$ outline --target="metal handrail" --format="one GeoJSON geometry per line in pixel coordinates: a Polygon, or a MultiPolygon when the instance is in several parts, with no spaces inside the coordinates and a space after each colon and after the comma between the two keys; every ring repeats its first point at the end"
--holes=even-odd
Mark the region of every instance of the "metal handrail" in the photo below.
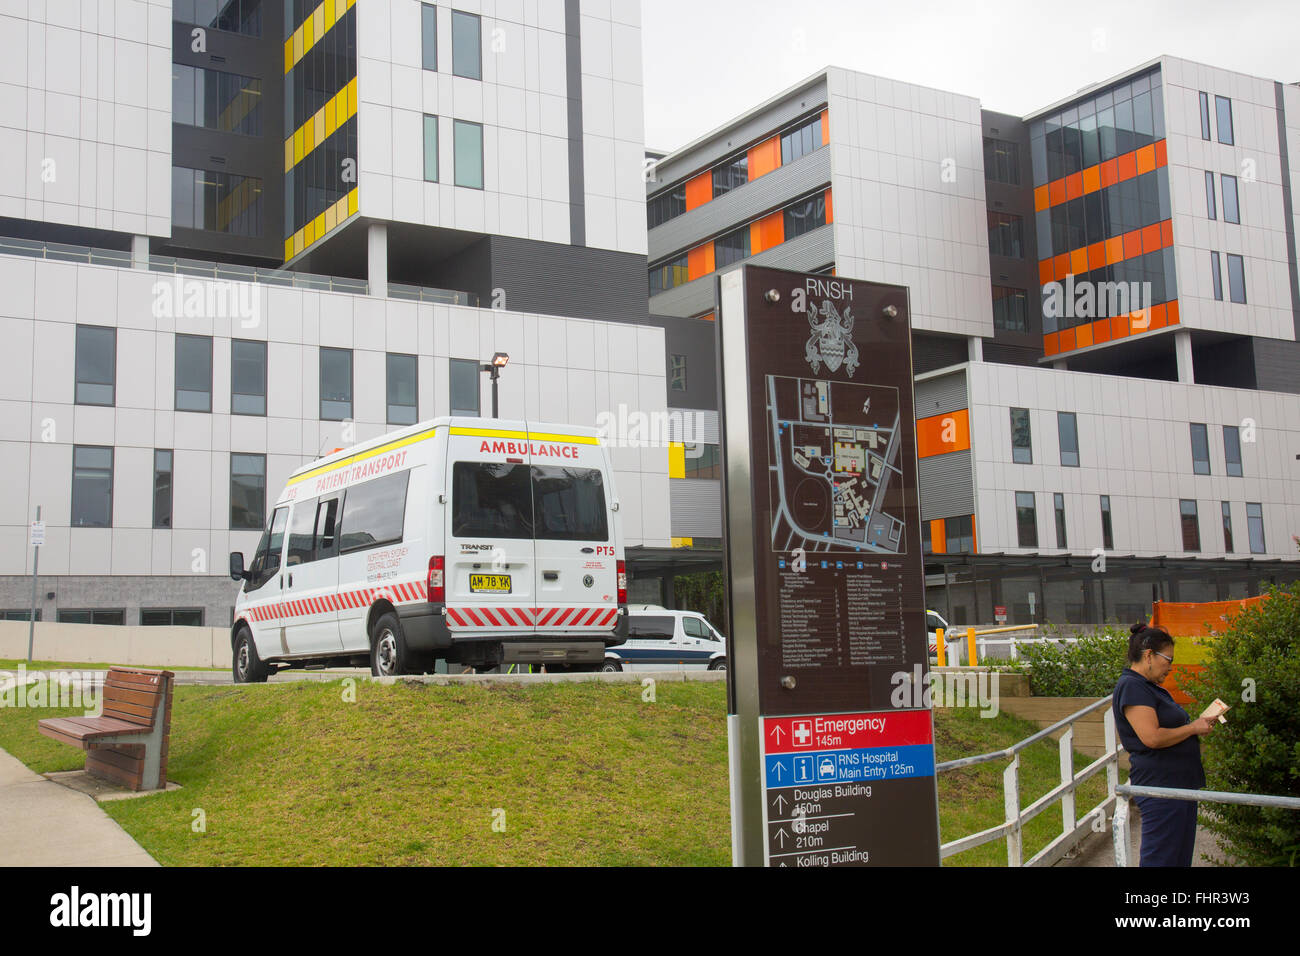
{"type": "Polygon", "coordinates": [[[1116,805],[1114,813],[1112,835],[1116,867],[1128,867],[1133,865],[1130,861],[1130,840],[1129,797],[1151,797],[1186,801],[1270,807],[1300,811],[1300,798],[1274,795],[1154,787],[1125,784],[1116,787],[1116,805]]]}
{"type": "Polygon", "coordinates": [[[1111,703],[1112,696],[1107,696],[1026,738],[1002,750],[940,763],[935,768],[936,773],[1006,759],[1011,761],[1003,773],[1005,821],[1000,825],[942,844],[941,859],[1002,838],[1007,842],[1008,866],[1049,866],[1063,856],[1100,823],[1103,828],[1107,813],[1115,803],[1118,784],[1118,759],[1122,748],[1117,739],[1113,711],[1107,707],[1103,717],[1106,753],[1075,774],[1073,767],[1073,726],[1076,721],[1111,703]],[[1019,753],[1027,747],[1048,737],[1064,727],[1064,732],[1058,743],[1062,782],[1025,808],[1020,807],[1019,753]],[[1062,832],[1027,862],[1023,861],[1022,829],[1025,822],[1037,816],[1058,800],[1062,805],[1062,832]],[[1075,790],[1104,769],[1107,775],[1107,796],[1101,803],[1085,812],[1081,818],[1075,817],[1075,790]]]}

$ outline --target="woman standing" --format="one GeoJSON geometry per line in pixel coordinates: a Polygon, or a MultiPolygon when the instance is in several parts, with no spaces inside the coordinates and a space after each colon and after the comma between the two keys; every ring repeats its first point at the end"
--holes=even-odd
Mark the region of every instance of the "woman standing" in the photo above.
{"type": "MultiPolygon", "coordinates": [[[[1114,691],[1112,704],[1119,740],[1130,755],[1130,784],[1138,786],[1199,789],[1205,785],[1198,738],[1209,733],[1214,723],[1206,717],[1193,720],[1161,685],[1173,666],[1173,639],[1166,631],[1139,623],[1132,626],[1128,654],[1128,666],[1122,673],[1114,691]]],[[[1138,796],[1136,800],[1141,816],[1141,866],[1191,866],[1197,825],[1197,802],[1138,796]]]]}

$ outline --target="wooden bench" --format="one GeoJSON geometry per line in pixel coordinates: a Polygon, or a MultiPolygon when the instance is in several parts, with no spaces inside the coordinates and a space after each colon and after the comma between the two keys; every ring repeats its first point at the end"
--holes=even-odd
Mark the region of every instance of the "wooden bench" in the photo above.
{"type": "Polygon", "coordinates": [[[102,692],[102,717],[47,718],[38,722],[38,732],[50,738],[87,751],[85,772],[136,791],[165,788],[174,677],[174,672],[112,667],[105,676],[102,692]]]}

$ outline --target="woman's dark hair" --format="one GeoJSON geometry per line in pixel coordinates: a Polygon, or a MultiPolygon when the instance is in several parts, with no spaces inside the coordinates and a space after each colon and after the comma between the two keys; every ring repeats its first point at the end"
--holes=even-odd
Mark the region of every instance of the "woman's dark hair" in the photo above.
{"type": "Polygon", "coordinates": [[[1144,651],[1149,649],[1155,652],[1159,652],[1174,644],[1174,638],[1163,629],[1158,627],[1151,627],[1144,623],[1138,622],[1131,626],[1131,633],[1128,650],[1128,659],[1130,663],[1140,662],[1144,651]]]}

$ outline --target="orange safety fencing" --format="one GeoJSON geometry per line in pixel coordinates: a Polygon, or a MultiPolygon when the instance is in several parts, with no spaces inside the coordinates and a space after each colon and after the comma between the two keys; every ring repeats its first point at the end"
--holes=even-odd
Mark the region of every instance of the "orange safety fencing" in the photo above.
{"type": "Polygon", "coordinates": [[[1204,668],[1203,661],[1214,635],[1226,628],[1232,617],[1244,607],[1266,600],[1267,594],[1236,600],[1196,603],[1155,602],[1149,625],[1155,627],[1161,627],[1176,639],[1176,663],[1163,685],[1178,703],[1184,705],[1192,702],[1192,698],[1181,689],[1179,678],[1202,672],[1204,668]]]}

